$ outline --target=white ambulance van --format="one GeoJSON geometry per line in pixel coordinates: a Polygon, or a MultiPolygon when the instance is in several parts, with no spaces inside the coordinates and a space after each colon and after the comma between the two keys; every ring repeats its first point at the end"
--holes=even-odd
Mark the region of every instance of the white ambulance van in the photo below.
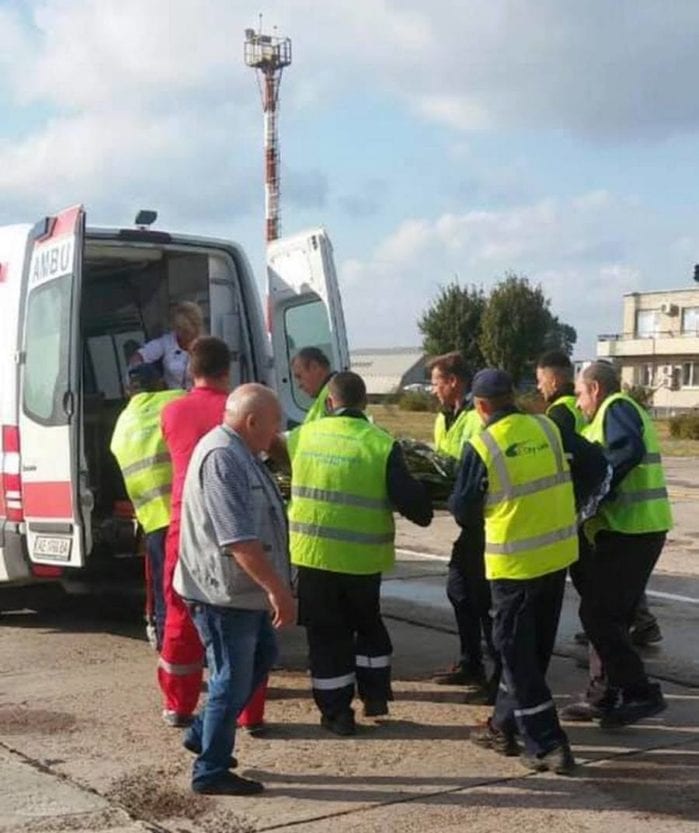
{"type": "Polygon", "coordinates": [[[76,206],[32,224],[0,227],[0,604],[36,582],[66,582],[85,576],[114,575],[136,564],[136,526],[130,515],[122,478],[108,447],[116,420],[126,401],[124,385],[129,357],[136,348],[167,331],[172,304],[185,300],[196,301],[203,309],[207,332],[224,339],[232,351],[231,384],[258,381],[276,388],[289,421],[301,421],[309,402],[291,378],[290,359],[301,346],[316,345],[324,350],[337,370],[350,367],[347,340],[331,245],[325,230],[317,229],[275,242],[268,249],[267,322],[265,326],[256,283],[243,248],[233,242],[175,234],[146,227],[107,229],[86,227],[84,207],[76,206]]]}

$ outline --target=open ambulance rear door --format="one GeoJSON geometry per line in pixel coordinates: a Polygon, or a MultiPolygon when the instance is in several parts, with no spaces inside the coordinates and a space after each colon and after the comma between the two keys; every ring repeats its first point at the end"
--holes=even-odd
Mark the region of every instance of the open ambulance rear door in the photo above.
{"type": "Polygon", "coordinates": [[[81,205],[39,221],[32,232],[24,277],[23,323],[19,364],[19,441],[22,508],[26,524],[28,553],[32,563],[59,567],[78,567],[84,564],[87,549],[82,507],[80,459],[81,365],[80,304],[85,213],[81,205]]]}
{"type": "Polygon", "coordinates": [[[298,388],[291,373],[291,361],[298,350],[307,346],[317,346],[328,356],[333,370],[337,371],[349,369],[350,359],[340,292],[334,263],[332,246],[326,231],[320,228],[275,241],[268,246],[268,324],[270,328],[277,390],[285,413],[293,422],[301,422],[311,403],[309,397],[298,388]]]}

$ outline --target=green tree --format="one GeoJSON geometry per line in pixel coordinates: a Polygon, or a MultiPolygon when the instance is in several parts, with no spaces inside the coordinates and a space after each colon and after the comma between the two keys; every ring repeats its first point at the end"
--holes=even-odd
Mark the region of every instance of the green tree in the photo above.
{"type": "Polygon", "coordinates": [[[551,318],[549,327],[543,348],[545,350],[560,350],[564,352],[569,356],[572,354],[574,346],[577,340],[577,333],[574,327],[560,321],[558,317],[551,314],[551,318]]]}
{"type": "Polygon", "coordinates": [[[481,322],[487,301],[483,289],[475,286],[460,286],[456,280],[440,289],[437,297],[418,321],[418,327],[423,336],[423,348],[428,355],[437,355],[457,350],[461,352],[472,373],[483,367],[484,361],[480,346],[481,322]]]}
{"type": "Polygon", "coordinates": [[[570,353],[577,336],[573,328],[561,322],[550,312],[550,301],[546,298],[540,285],[532,286],[526,277],[509,273],[492,290],[483,314],[480,341],[481,351],[488,364],[505,369],[511,374],[516,384],[528,373],[532,371],[535,361],[544,350],[556,347],[570,353]]]}

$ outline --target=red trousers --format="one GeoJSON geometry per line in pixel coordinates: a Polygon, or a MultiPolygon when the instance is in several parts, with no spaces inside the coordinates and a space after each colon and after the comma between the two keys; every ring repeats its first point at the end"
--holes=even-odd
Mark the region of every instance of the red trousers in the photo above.
{"type": "MultiPolygon", "coordinates": [[[[180,523],[175,518],[167,531],[165,565],[163,578],[166,613],[163,640],[158,666],[158,680],[164,699],[164,709],[183,715],[191,715],[196,709],[202,685],[204,654],[204,649],[186,604],[171,586],[178,556],[180,523]]],[[[237,721],[239,726],[248,726],[263,723],[267,685],[266,679],[253,694],[245,708],[240,714],[237,721]]]]}

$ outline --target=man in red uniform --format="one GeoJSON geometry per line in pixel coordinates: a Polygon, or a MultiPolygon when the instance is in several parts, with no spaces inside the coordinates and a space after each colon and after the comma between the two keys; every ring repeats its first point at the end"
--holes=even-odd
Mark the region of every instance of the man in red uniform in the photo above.
{"type": "Polygon", "coordinates": [[[179,406],[173,409],[168,405],[162,413],[162,429],[171,457],[173,468],[173,480],[170,524],[166,540],[166,553],[164,575],[164,590],[166,609],[165,631],[158,667],[158,681],[164,696],[163,718],[167,724],[175,727],[188,725],[197,706],[203,675],[203,647],[186,605],[172,589],[172,579],[178,558],[183,487],[188,464],[197,442],[208,432],[221,423],[230,386],[229,372],[230,351],[224,342],[214,337],[206,336],[196,340],[190,349],[190,370],[193,380],[193,388],[186,396],[170,404],[179,406]]]}

